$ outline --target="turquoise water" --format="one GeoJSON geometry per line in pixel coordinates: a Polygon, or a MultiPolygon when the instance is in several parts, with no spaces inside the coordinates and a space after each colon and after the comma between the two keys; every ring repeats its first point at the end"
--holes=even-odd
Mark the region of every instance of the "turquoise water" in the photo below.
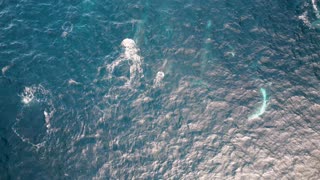
{"type": "Polygon", "coordinates": [[[320,46],[319,14],[320,2],[314,0],[268,1],[209,0],[205,1],[187,0],[140,0],[136,1],[110,0],[105,2],[96,0],[36,1],[27,0],[0,0],[0,67],[2,71],[0,78],[0,179],[242,179],[319,179],[320,117],[320,71],[319,54],[320,46]]]}

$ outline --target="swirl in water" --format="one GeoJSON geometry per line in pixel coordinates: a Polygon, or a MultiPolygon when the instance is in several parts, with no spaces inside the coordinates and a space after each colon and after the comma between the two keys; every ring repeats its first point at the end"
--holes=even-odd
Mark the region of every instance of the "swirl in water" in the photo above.
{"type": "Polygon", "coordinates": [[[68,33],[72,32],[73,28],[73,24],[70,22],[68,21],[64,23],[61,28],[62,28],[63,32],[61,36],[61,37],[65,37],[69,34],[68,33]]]}

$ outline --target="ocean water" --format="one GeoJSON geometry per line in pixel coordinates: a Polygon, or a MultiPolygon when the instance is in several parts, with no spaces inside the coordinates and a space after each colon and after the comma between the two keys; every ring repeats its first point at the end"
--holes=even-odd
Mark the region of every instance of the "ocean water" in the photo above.
{"type": "Polygon", "coordinates": [[[203,0],[107,0],[0,0],[0,102],[0,179],[223,179],[320,179],[320,1],[316,0],[203,0]]]}

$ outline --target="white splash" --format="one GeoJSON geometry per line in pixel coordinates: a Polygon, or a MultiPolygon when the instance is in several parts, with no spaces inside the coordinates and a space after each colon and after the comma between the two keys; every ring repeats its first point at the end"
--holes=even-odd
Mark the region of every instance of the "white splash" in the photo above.
{"type": "Polygon", "coordinates": [[[144,77],[143,76],[143,70],[141,67],[142,62],[142,58],[138,55],[139,49],[134,41],[135,40],[129,39],[127,38],[122,41],[121,45],[124,49],[124,53],[116,60],[109,65],[108,64],[107,68],[110,72],[110,76],[113,72],[115,67],[119,65],[121,63],[125,61],[129,61],[131,62],[130,67],[130,77],[126,84],[128,86],[130,86],[139,82],[140,78],[144,77]]]}
{"type": "Polygon", "coordinates": [[[29,104],[34,98],[34,94],[36,91],[36,89],[32,87],[25,87],[23,93],[21,94],[22,102],[25,104],[29,104]]]}
{"type": "Polygon", "coordinates": [[[161,83],[165,75],[164,72],[160,71],[158,72],[157,73],[155,80],[154,78],[153,87],[155,88],[161,86],[161,83]]]}
{"type": "Polygon", "coordinates": [[[42,101],[46,101],[45,98],[49,93],[49,91],[45,89],[42,85],[32,85],[34,86],[26,87],[25,87],[23,92],[18,96],[20,96],[22,100],[21,100],[24,104],[28,104],[33,101],[37,101],[38,102],[42,101]]]}

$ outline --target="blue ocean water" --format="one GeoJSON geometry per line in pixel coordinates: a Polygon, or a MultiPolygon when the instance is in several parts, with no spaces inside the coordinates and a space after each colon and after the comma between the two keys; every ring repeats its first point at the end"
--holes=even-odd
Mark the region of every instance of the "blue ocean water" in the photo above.
{"type": "Polygon", "coordinates": [[[53,0],[49,1],[19,0],[0,0],[0,67],[2,71],[0,78],[0,179],[298,179],[319,179],[320,169],[320,84],[320,67],[319,56],[320,44],[319,13],[320,3],[316,0],[268,1],[211,0],[202,1],[190,0],[139,0],[135,1],[115,0],[102,1],[94,0],[53,0]]]}

